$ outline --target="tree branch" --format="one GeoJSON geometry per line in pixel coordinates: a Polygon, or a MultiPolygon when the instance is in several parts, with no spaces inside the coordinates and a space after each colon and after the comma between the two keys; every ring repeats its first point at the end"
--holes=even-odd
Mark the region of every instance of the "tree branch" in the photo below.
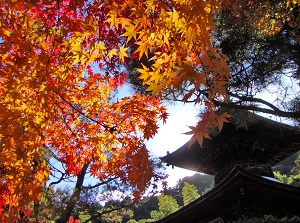
{"type": "Polygon", "coordinates": [[[229,95],[233,97],[237,98],[243,101],[256,102],[263,104],[271,108],[275,111],[281,112],[280,111],[277,107],[270,103],[262,99],[250,97],[244,96],[240,96],[236,94],[234,94],[230,92],[228,92],[228,96],[229,95]]]}
{"type": "Polygon", "coordinates": [[[227,103],[218,101],[214,101],[213,103],[218,106],[230,108],[234,108],[238,109],[255,111],[265,113],[274,115],[282,117],[293,118],[300,118],[300,112],[290,112],[284,111],[277,109],[275,110],[264,108],[259,107],[251,105],[247,106],[248,105],[239,105],[235,103],[227,103]]]}
{"type": "Polygon", "coordinates": [[[81,171],[78,173],[76,177],[77,177],[76,184],[72,194],[70,198],[67,202],[66,206],[63,213],[65,214],[59,218],[56,222],[59,223],[63,223],[67,222],[70,216],[71,216],[75,206],[80,196],[82,190],[82,186],[84,181],[84,177],[88,168],[89,164],[84,164],[81,171]]]}
{"type": "Polygon", "coordinates": [[[62,173],[62,175],[59,180],[55,181],[50,183],[47,190],[49,190],[50,186],[55,185],[53,184],[58,184],[64,179],[65,173],[62,173]]]}
{"type": "Polygon", "coordinates": [[[105,214],[111,213],[111,212],[123,209],[123,208],[128,207],[134,204],[134,202],[131,202],[131,203],[124,205],[120,207],[115,208],[100,212],[99,212],[92,216],[90,218],[83,222],[84,223],[88,223],[88,222],[93,220],[105,214]]]}
{"type": "Polygon", "coordinates": [[[98,124],[102,126],[106,130],[110,132],[114,132],[116,130],[115,126],[111,127],[108,126],[102,123],[101,123],[95,119],[88,116],[83,112],[78,109],[71,103],[65,99],[62,95],[57,92],[54,92],[66,103],[75,111],[80,115],[81,115],[93,122],[98,124]]]}
{"type": "Polygon", "coordinates": [[[56,92],[55,93],[66,103],[74,110],[79,114],[83,116],[91,121],[96,123],[104,127],[105,128],[107,128],[107,126],[90,117],[89,117],[83,112],[76,108],[73,104],[68,101],[60,94],[56,92]]]}
{"type": "Polygon", "coordinates": [[[103,181],[91,186],[82,186],[82,189],[93,189],[100,186],[108,183],[118,178],[116,177],[112,177],[114,178],[111,178],[105,181],[103,181]]]}

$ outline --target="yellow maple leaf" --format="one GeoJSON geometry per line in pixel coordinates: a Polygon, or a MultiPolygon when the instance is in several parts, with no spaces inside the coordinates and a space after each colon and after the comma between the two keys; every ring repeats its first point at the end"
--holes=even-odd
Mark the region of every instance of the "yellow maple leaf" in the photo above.
{"type": "Polygon", "coordinates": [[[10,35],[10,31],[6,29],[4,29],[3,32],[5,35],[9,37],[10,35]]]}
{"type": "Polygon", "coordinates": [[[125,28],[131,26],[131,20],[127,18],[119,18],[119,23],[121,24],[122,28],[123,28],[127,29],[125,28]]]}
{"type": "Polygon", "coordinates": [[[114,26],[118,29],[119,20],[116,16],[115,14],[110,14],[108,19],[105,21],[110,23],[110,28],[112,28],[114,26]]]}
{"type": "Polygon", "coordinates": [[[146,0],[146,2],[148,6],[152,6],[154,2],[154,0],[146,0]]]}
{"type": "Polygon", "coordinates": [[[127,42],[131,39],[132,39],[132,36],[135,40],[136,39],[136,35],[137,33],[135,29],[136,27],[131,24],[129,25],[127,25],[129,26],[124,29],[128,30],[123,34],[121,36],[127,37],[126,43],[127,42]]]}
{"type": "Polygon", "coordinates": [[[111,58],[116,55],[117,55],[117,50],[116,49],[112,49],[112,51],[111,49],[107,55],[107,57],[111,58]]]}
{"type": "Polygon", "coordinates": [[[149,70],[143,63],[142,66],[143,68],[142,69],[138,68],[136,69],[140,74],[138,78],[138,79],[143,80],[143,83],[148,80],[152,73],[153,72],[149,72],[149,70]]]}
{"type": "Polygon", "coordinates": [[[139,44],[139,46],[135,52],[135,53],[138,52],[139,52],[139,59],[141,59],[141,57],[145,54],[147,58],[148,56],[148,49],[150,48],[146,42],[145,42],[140,41],[136,43],[138,46],[139,44]]]}
{"type": "Polygon", "coordinates": [[[128,48],[129,47],[124,47],[124,45],[122,45],[119,50],[119,57],[122,62],[124,62],[124,57],[128,57],[127,53],[126,52],[128,48]]]}
{"type": "Polygon", "coordinates": [[[145,90],[150,91],[152,92],[152,96],[161,95],[162,89],[163,88],[162,84],[156,83],[158,84],[153,84],[149,86],[149,87],[145,90]]]}

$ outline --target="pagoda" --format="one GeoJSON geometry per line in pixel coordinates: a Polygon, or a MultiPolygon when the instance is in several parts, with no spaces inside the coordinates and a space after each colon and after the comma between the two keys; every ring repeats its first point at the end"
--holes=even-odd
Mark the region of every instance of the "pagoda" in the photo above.
{"type": "Polygon", "coordinates": [[[215,177],[215,187],[205,194],[189,204],[183,207],[176,212],[156,222],[159,223],[189,223],[228,222],[248,217],[262,217],[266,215],[272,215],[280,217],[293,216],[300,216],[300,188],[284,184],[275,180],[271,167],[300,150],[300,132],[299,128],[274,121],[254,114],[249,112],[238,110],[230,110],[228,111],[232,116],[229,123],[225,123],[220,133],[217,131],[212,130],[210,134],[211,139],[204,139],[202,146],[196,141],[190,147],[188,142],[175,151],[161,158],[166,164],[216,176],[215,177]]]}

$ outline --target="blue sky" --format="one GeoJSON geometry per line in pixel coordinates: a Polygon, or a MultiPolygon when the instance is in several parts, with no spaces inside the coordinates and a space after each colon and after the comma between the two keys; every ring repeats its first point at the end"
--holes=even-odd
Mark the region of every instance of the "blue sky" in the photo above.
{"type": "MultiPolygon", "coordinates": [[[[167,105],[169,116],[165,125],[161,124],[157,135],[152,139],[147,142],[147,145],[153,155],[159,157],[167,155],[167,152],[172,152],[176,150],[188,141],[191,137],[191,135],[182,134],[191,130],[187,126],[195,126],[197,122],[197,116],[198,112],[196,108],[193,104],[176,103],[175,105],[167,105]]],[[[174,167],[173,169],[171,166],[167,168],[167,172],[169,176],[168,182],[171,187],[175,186],[177,181],[183,177],[192,175],[196,172],[189,171],[179,168],[174,167]]]]}
{"type": "MultiPolygon", "coordinates": [[[[191,135],[182,134],[191,130],[187,126],[195,126],[197,122],[197,116],[198,112],[194,104],[190,103],[185,104],[178,102],[171,105],[166,103],[167,111],[169,115],[166,123],[164,124],[160,121],[158,132],[153,138],[146,142],[146,144],[150,152],[150,154],[156,157],[160,157],[165,156],[169,152],[173,152],[187,142],[191,137],[191,135]]],[[[195,172],[182,169],[182,168],[171,167],[171,166],[166,169],[166,173],[169,175],[168,182],[168,186],[171,187],[175,186],[178,180],[186,176],[189,176],[195,174],[195,172]]],[[[118,91],[119,98],[132,95],[131,94],[128,86],[125,85],[118,91]]],[[[84,185],[93,184],[98,180],[93,178],[89,178],[85,180],[84,185]]],[[[72,185],[74,184],[65,182],[59,185],[59,187],[63,187],[67,185],[72,185]]],[[[51,178],[50,182],[51,181],[57,181],[51,178]]],[[[60,169],[61,167],[56,165],[56,167],[60,169]]]]}
{"type": "MultiPolygon", "coordinates": [[[[193,103],[186,103],[178,102],[171,104],[165,104],[168,109],[169,116],[167,120],[166,124],[160,123],[160,127],[157,134],[151,139],[146,143],[148,148],[153,156],[159,157],[164,156],[169,152],[173,152],[187,142],[191,137],[191,135],[182,134],[191,130],[187,126],[195,126],[197,122],[197,117],[198,111],[193,103]]],[[[168,182],[171,187],[175,186],[177,181],[185,176],[189,176],[195,174],[195,172],[185,170],[181,168],[174,168],[174,170],[171,166],[167,168],[167,173],[169,176],[168,182]]],[[[128,86],[124,85],[119,91],[119,95],[122,97],[126,96],[130,96],[130,91],[128,86]]]]}

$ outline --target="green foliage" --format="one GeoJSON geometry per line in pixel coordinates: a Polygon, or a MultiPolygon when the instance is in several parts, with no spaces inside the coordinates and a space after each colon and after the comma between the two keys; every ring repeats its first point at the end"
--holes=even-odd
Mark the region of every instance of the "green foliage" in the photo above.
{"type": "Polygon", "coordinates": [[[275,178],[276,178],[282,182],[283,183],[295,186],[300,187],[300,174],[296,175],[292,175],[288,176],[284,174],[285,175],[282,175],[278,172],[274,172],[275,178]]]}
{"type": "Polygon", "coordinates": [[[125,208],[121,208],[121,209],[116,210],[108,213],[101,216],[101,222],[104,223],[116,223],[125,222],[133,216],[133,211],[129,209],[125,208]]]}
{"type": "Polygon", "coordinates": [[[186,182],[193,185],[197,188],[197,193],[198,191],[199,195],[202,195],[208,192],[213,186],[214,176],[210,175],[196,173],[192,176],[188,176],[181,179],[177,182],[176,186],[172,188],[168,188],[168,191],[167,189],[166,194],[171,196],[174,197],[179,205],[182,206],[184,205],[183,201],[182,190],[183,186],[184,188],[184,183],[186,182]]]}
{"type": "Polygon", "coordinates": [[[291,168],[290,172],[287,174],[283,174],[278,171],[274,171],[274,176],[283,183],[288,184],[295,186],[300,187],[300,155],[297,155],[299,156],[295,159],[293,168],[291,168]]]}
{"type": "MultiPolygon", "coordinates": [[[[293,168],[295,168],[295,165],[297,165],[297,157],[299,161],[299,158],[300,152],[298,152],[280,162],[273,167],[272,168],[273,171],[277,171],[281,173],[279,174],[285,174],[289,176],[290,175],[293,168]]],[[[299,163],[298,166],[300,166],[299,163]]],[[[295,174],[297,173],[292,173],[295,174]]]]}
{"type": "Polygon", "coordinates": [[[137,221],[133,219],[128,220],[126,223],[145,223],[151,221],[151,219],[141,219],[137,221]]]}
{"type": "Polygon", "coordinates": [[[128,223],[138,223],[136,220],[132,219],[131,219],[126,222],[128,223]]]}
{"type": "Polygon", "coordinates": [[[153,210],[158,210],[158,200],[157,196],[153,196],[145,199],[141,201],[132,207],[131,207],[134,212],[134,214],[133,219],[137,220],[144,219],[150,219],[150,211],[153,210]]]}
{"type": "Polygon", "coordinates": [[[276,171],[274,171],[274,175],[276,179],[277,179],[281,182],[285,184],[288,184],[289,178],[286,174],[281,174],[280,172],[276,171]]]}
{"type": "Polygon", "coordinates": [[[299,155],[295,161],[294,160],[295,166],[292,168],[291,173],[295,175],[299,175],[300,173],[300,153],[299,155]]]}
{"type": "Polygon", "coordinates": [[[182,189],[184,185],[184,182],[186,182],[193,185],[198,189],[198,193],[201,195],[205,194],[205,193],[213,187],[214,176],[210,175],[202,174],[200,174],[197,173],[192,176],[185,177],[178,182],[178,186],[182,189]]]}
{"type": "Polygon", "coordinates": [[[163,218],[178,210],[179,208],[179,206],[174,198],[168,195],[162,195],[158,197],[158,201],[159,209],[158,211],[155,210],[150,213],[152,219],[158,220],[163,218]]]}
{"type": "Polygon", "coordinates": [[[35,203],[33,207],[35,220],[38,222],[49,222],[55,220],[57,220],[59,217],[63,215],[63,211],[66,205],[66,204],[70,198],[70,189],[68,188],[59,188],[55,189],[51,186],[46,190],[44,191],[39,202],[35,203]]]}
{"type": "MultiPolygon", "coordinates": [[[[213,176],[200,174],[195,174],[192,176],[182,178],[184,179],[179,180],[176,186],[172,188],[168,188],[168,189],[165,193],[165,194],[170,196],[175,200],[179,207],[184,205],[183,200],[182,190],[184,186],[185,181],[194,187],[195,187],[195,192],[196,190],[197,195],[206,193],[212,186],[213,182],[213,176]]],[[[150,210],[159,210],[158,199],[159,198],[154,196],[149,198],[148,198],[131,207],[134,212],[132,219],[135,219],[136,221],[148,219],[151,219],[150,210]]],[[[193,197],[197,197],[195,196],[193,195],[193,197]]]]}
{"type": "Polygon", "coordinates": [[[198,198],[200,195],[198,193],[197,188],[193,185],[186,182],[184,182],[184,188],[183,186],[182,191],[183,201],[184,205],[186,205],[198,198]]]}

